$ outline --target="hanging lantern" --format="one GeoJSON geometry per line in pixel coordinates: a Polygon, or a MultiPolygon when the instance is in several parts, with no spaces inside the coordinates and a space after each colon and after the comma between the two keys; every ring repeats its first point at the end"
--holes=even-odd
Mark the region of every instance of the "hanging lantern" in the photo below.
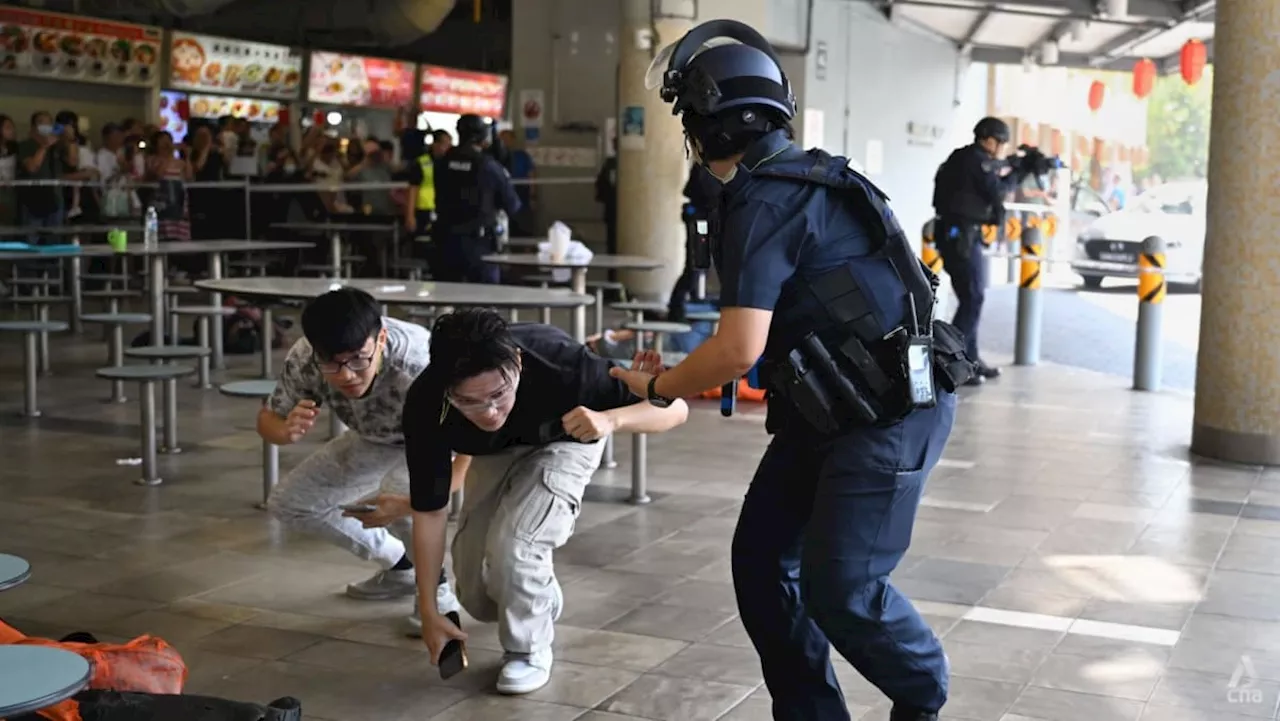
{"type": "Polygon", "coordinates": [[[1106,86],[1100,81],[1096,80],[1090,85],[1088,96],[1088,105],[1091,110],[1096,112],[1102,107],[1106,91],[1106,86]]]}
{"type": "Polygon", "coordinates": [[[1140,99],[1146,98],[1152,92],[1157,74],[1157,67],[1153,60],[1143,58],[1136,63],[1133,70],[1133,94],[1140,99]]]}
{"type": "Polygon", "coordinates": [[[1187,40],[1180,52],[1180,71],[1185,82],[1189,85],[1194,85],[1201,80],[1207,61],[1207,49],[1204,43],[1197,39],[1187,40]]]}

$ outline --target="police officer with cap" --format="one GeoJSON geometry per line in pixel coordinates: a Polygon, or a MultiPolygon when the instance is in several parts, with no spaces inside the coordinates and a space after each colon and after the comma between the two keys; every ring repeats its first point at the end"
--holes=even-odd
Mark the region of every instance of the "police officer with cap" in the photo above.
{"type": "Polygon", "coordinates": [[[435,170],[436,216],[433,241],[437,246],[441,269],[432,271],[435,279],[441,281],[499,283],[498,267],[482,262],[483,255],[497,252],[498,211],[502,210],[511,218],[521,207],[507,171],[485,150],[490,134],[489,124],[478,115],[468,114],[460,117],[457,123],[458,144],[437,161],[435,170]]]}
{"type": "Polygon", "coordinates": [[[655,375],[614,368],[611,373],[657,406],[736,380],[758,364],[770,396],[766,428],[773,436],[744,500],[732,546],[732,570],[741,619],[759,655],[776,719],[816,721],[851,719],[829,657],[832,646],[893,701],[892,721],[933,721],[947,699],[948,663],[937,636],[888,578],[907,550],[925,479],[943,452],[955,416],[954,388],[974,370],[963,356],[963,338],[946,324],[932,322],[937,280],[920,264],[882,194],[872,183],[820,149],[806,152],[793,144],[794,97],[774,51],[759,33],[736,21],[715,21],[700,25],[656,57],[648,79],[681,118],[690,151],[721,186],[713,257],[721,283],[721,319],[717,333],[680,363],[655,375]]]}
{"type": "MultiPolygon", "coordinates": [[[[1010,127],[999,118],[985,117],[974,128],[974,143],[954,151],[940,167],[936,175],[933,203],[938,216],[934,225],[935,242],[952,283],[958,304],[952,323],[966,336],[966,353],[975,360],[980,358],[978,347],[978,328],[988,280],[988,261],[984,254],[982,225],[993,224],[1003,228],[1005,213],[1003,199],[1016,189],[1017,179],[1010,166],[1001,160],[1011,137],[1010,127]]],[[[969,383],[974,386],[1000,375],[1000,369],[979,361],[977,374],[969,383]]]]}

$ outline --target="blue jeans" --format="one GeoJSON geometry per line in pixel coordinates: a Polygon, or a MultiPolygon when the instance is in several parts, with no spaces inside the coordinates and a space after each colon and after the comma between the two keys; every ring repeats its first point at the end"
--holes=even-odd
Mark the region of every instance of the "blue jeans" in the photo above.
{"type": "Polygon", "coordinates": [[[937,636],[888,578],[907,550],[926,477],[939,460],[954,421],[956,398],[941,392],[936,408],[916,411],[894,427],[855,430],[821,443],[792,430],[776,436],[764,455],[744,501],[732,546],[732,570],[741,619],[760,657],[765,682],[773,699],[773,718],[788,721],[845,721],[851,719],[829,658],[832,646],[897,705],[927,711],[940,710],[947,700],[950,667],[937,636]]]}

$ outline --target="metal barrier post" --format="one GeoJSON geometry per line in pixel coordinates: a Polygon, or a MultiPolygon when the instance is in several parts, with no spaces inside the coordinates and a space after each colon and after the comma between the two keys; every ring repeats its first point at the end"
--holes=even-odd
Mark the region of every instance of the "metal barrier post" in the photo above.
{"type": "Polygon", "coordinates": [[[1020,276],[1019,248],[1022,231],[1022,225],[1017,215],[1009,215],[1005,225],[1005,238],[1004,249],[1007,254],[1007,280],[1010,285],[1018,283],[1020,276]]]}
{"type": "Polygon", "coordinates": [[[1138,289],[1139,301],[1134,362],[1134,390],[1158,391],[1161,387],[1162,375],[1162,353],[1161,343],[1163,312],[1163,305],[1167,292],[1165,276],[1165,242],[1158,235],[1144,239],[1139,264],[1138,289]]]}
{"type": "Polygon", "coordinates": [[[1018,290],[1015,345],[1015,365],[1026,366],[1037,365],[1040,355],[1040,344],[1042,332],[1042,272],[1043,248],[1038,219],[1031,217],[1021,237],[1021,257],[1019,286],[1018,290]]]}

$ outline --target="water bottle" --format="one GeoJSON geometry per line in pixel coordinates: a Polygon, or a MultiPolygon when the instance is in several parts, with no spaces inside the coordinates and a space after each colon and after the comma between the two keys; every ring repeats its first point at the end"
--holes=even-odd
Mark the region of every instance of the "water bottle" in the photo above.
{"type": "Polygon", "coordinates": [[[498,252],[505,252],[509,241],[509,218],[504,210],[499,210],[496,215],[497,227],[496,225],[497,248],[498,252]]]}
{"type": "Polygon", "coordinates": [[[153,206],[148,206],[145,213],[144,232],[144,248],[149,250],[157,248],[159,239],[158,214],[153,206]]]}

